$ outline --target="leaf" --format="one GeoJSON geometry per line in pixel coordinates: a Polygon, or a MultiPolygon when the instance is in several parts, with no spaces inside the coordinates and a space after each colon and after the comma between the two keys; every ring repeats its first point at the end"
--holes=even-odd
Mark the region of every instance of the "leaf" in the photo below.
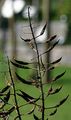
{"type": "Polygon", "coordinates": [[[32,40],[30,39],[25,39],[21,37],[20,38],[26,42],[30,42],[32,40]]]}
{"type": "Polygon", "coordinates": [[[24,65],[28,65],[30,63],[22,61],[21,61],[14,58],[15,62],[17,62],[19,64],[24,65]]]}
{"type": "Polygon", "coordinates": [[[22,94],[18,93],[16,94],[21,97],[28,102],[30,101],[28,100],[26,96],[25,98],[22,94]]]}
{"type": "Polygon", "coordinates": [[[52,81],[52,82],[57,80],[62,77],[65,73],[66,71],[56,76],[52,81]]]}
{"type": "Polygon", "coordinates": [[[17,95],[21,96],[22,98],[28,102],[32,103],[32,102],[36,99],[26,93],[20,90],[22,94],[17,93],[17,95]]]}
{"type": "Polygon", "coordinates": [[[29,67],[21,65],[17,63],[11,61],[11,63],[15,66],[19,68],[30,69],[29,67]]]}
{"type": "Polygon", "coordinates": [[[59,107],[68,99],[69,95],[66,96],[66,97],[59,102],[60,103],[54,106],[47,107],[46,109],[50,109],[59,107]]]}
{"type": "Polygon", "coordinates": [[[22,91],[20,90],[22,94],[17,93],[18,96],[20,96],[25,100],[30,103],[32,103],[36,102],[41,98],[39,97],[40,98],[35,98],[22,91]]]}
{"type": "Polygon", "coordinates": [[[50,96],[51,95],[58,93],[62,88],[62,86],[50,92],[50,96]]]}
{"type": "Polygon", "coordinates": [[[57,109],[56,109],[51,113],[50,112],[49,116],[55,115],[55,114],[57,111],[57,109]]]}
{"type": "Polygon", "coordinates": [[[0,117],[2,118],[6,116],[7,115],[7,111],[3,111],[1,112],[0,113],[0,117]]]}
{"type": "Polygon", "coordinates": [[[50,95],[53,90],[52,86],[51,86],[48,91],[48,95],[50,95]]]}
{"type": "Polygon", "coordinates": [[[16,73],[17,78],[23,83],[29,85],[30,85],[35,82],[28,80],[26,80],[21,77],[16,73]]]}
{"type": "Polygon", "coordinates": [[[14,106],[8,110],[7,113],[8,114],[10,115],[15,109],[15,106],[14,106]]]}
{"type": "Polygon", "coordinates": [[[47,23],[46,23],[43,28],[40,34],[41,35],[43,35],[47,25],[47,23]]]}
{"type": "Polygon", "coordinates": [[[23,95],[24,96],[25,96],[30,100],[36,99],[34,98],[21,90],[20,90],[23,95]]]}
{"type": "Polygon", "coordinates": [[[10,97],[10,89],[9,91],[4,98],[4,102],[7,103],[10,97]]]}
{"type": "Polygon", "coordinates": [[[60,58],[56,60],[49,64],[55,64],[61,61],[62,57],[60,57],[60,58]]]}
{"type": "Polygon", "coordinates": [[[9,111],[4,111],[0,112],[0,117],[2,118],[6,116],[11,114],[15,109],[14,105],[13,107],[8,110],[9,111]]]}
{"type": "Polygon", "coordinates": [[[29,115],[33,113],[35,108],[34,106],[27,114],[29,114],[29,115]]]}
{"type": "Polygon", "coordinates": [[[0,93],[3,93],[8,90],[10,86],[8,85],[5,87],[1,90],[0,89],[0,93]]]}
{"type": "Polygon", "coordinates": [[[46,53],[51,51],[58,43],[60,41],[56,41],[55,43],[44,52],[38,56],[41,56],[46,53]]]}
{"type": "Polygon", "coordinates": [[[50,37],[46,42],[47,43],[53,40],[58,36],[56,35],[54,35],[50,37]]]}
{"type": "MultiPolygon", "coordinates": [[[[39,55],[39,57],[40,57],[45,54],[49,52],[58,44],[59,40],[57,41],[44,52],[39,55]]],[[[30,60],[32,60],[38,57],[35,57],[30,60]]]]}
{"type": "Polygon", "coordinates": [[[39,119],[34,113],[33,116],[35,120],[39,120],[39,119]]]}
{"type": "Polygon", "coordinates": [[[49,118],[45,119],[48,120],[48,119],[49,118]]]}
{"type": "Polygon", "coordinates": [[[56,67],[52,66],[48,68],[47,71],[50,71],[54,69],[56,67]]]}
{"type": "Polygon", "coordinates": [[[58,107],[60,106],[68,99],[69,95],[67,96],[59,102],[59,104],[55,106],[58,107]]]}

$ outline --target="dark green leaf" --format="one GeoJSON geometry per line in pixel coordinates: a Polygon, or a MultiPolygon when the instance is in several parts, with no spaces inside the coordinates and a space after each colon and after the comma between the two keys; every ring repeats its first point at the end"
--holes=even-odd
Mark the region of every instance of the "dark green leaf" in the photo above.
{"type": "Polygon", "coordinates": [[[51,95],[58,93],[62,88],[62,86],[50,92],[50,96],[51,95]]]}
{"type": "Polygon", "coordinates": [[[37,102],[40,98],[39,96],[39,98],[35,98],[22,91],[20,90],[22,94],[18,93],[16,94],[21,97],[28,102],[31,103],[37,102]]]}
{"type": "Polygon", "coordinates": [[[16,94],[21,97],[28,102],[29,102],[28,98],[23,96],[22,94],[18,93],[16,94]]]}
{"type": "Polygon", "coordinates": [[[59,102],[60,103],[54,106],[51,106],[45,109],[50,109],[59,107],[68,99],[69,95],[67,96],[59,102]]]}
{"type": "Polygon", "coordinates": [[[29,115],[33,113],[34,111],[34,107],[26,114],[30,114],[29,115]]]}
{"type": "Polygon", "coordinates": [[[14,58],[15,62],[17,62],[19,64],[24,65],[28,65],[30,63],[22,61],[21,61],[14,58]]]}
{"type": "Polygon", "coordinates": [[[48,68],[47,71],[50,71],[54,69],[56,67],[52,66],[48,68]]]}
{"type": "Polygon", "coordinates": [[[51,113],[49,114],[50,116],[55,115],[55,114],[57,111],[57,109],[56,109],[51,113]]]}
{"type": "Polygon", "coordinates": [[[21,65],[17,63],[11,61],[11,63],[15,66],[19,68],[30,69],[29,67],[21,65]]]}
{"type": "Polygon", "coordinates": [[[21,77],[16,73],[17,78],[23,83],[26,84],[31,85],[33,82],[29,80],[26,80],[21,77]]]}
{"type": "Polygon", "coordinates": [[[9,91],[4,98],[4,102],[7,103],[10,97],[10,89],[9,91]]]}
{"type": "Polygon", "coordinates": [[[10,86],[6,85],[8,86],[4,87],[1,91],[0,89],[0,93],[3,93],[8,90],[10,86]]]}
{"type": "Polygon", "coordinates": [[[34,113],[33,116],[35,120],[39,120],[39,119],[34,113]]]}
{"type": "Polygon", "coordinates": [[[60,74],[55,77],[52,81],[55,81],[62,77],[65,73],[66,72],[64,72],[60,74]]]}
{"type": "Polygon", "coordinates": [[[56,60],[49,64],[55,64],[61,61],[62,57],[56,60]]]}
{"type": "Polygon", "coordinates": [[[49,118],[45,119],[48,120],[48,119],[49,118]]]}
{"type": "Polygon", "coordinates": [[[60,106],[68,99],[69,95],[67,96],[63,99],[62,99],[58,105],[55,106],[58,107],[60,106]]]}
{"type": "Polygon", "coordinates": [[[14,105],[13,107],[8,110],[7,113],[8,114],[10,115],[15,109],[14,105]]]}
{"type": "Polygon", "coordinates": [[[22,94],[17,93],[18,96],[20,96],[25,100],[30,103],[32,103],[34,100],[34,98],[25,93],[26,92],[21,91],[22,94]]]}
{"type": "Polygon", "coordinates": [[[22,94],[25,99],[28,99],[28,101],[31,101],[35,99],[36,98],[34,98],[21,90],[20,90],[22,94]]]}
{"type": "Polygon", "coordinates": [[[0,112],[0,117],[2,118],[6,116],[11,114],[15,109],[15,107],[13,107],[8,110],[9,111],[4,111],[0,112]]]}

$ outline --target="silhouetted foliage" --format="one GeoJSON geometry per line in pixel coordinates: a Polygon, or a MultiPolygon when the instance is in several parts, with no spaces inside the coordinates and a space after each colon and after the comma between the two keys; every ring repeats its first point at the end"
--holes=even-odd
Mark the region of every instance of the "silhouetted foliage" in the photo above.
{"type": "MultiPolygon", "coordinates": [[[[54,89],[52,86],[52,82],[53,83],[62,77],[65,73],[65,71],[57,75],[56,76],[56,77],[45,83],[43,82],[44,74],[45,74],[47,70],[52,70],[56,67],[54,65],[60,62],[62,58],[63,57],[61,57],[54,61],[50,63],[49,64],[50,64],[49,68],[46,68],[46,64],[48,64],[48,63],[44,63],[43,59],[42,61],[42,56],[48,52],[49,52],[57,45],[59,41],[57,41],[50,46],[46,51],[40,54],[38,50],[37,41],[36,43],[36,38],[39,37],[44,34],[44,32],[47,26],[47,22],[43,27],[42,30],[41,30],[39,35],[35,37],[31,21],[30,14],[30,8],[28,8],[28,15],[30,30],[31,28],[32,39],[25,39],[21,37],[22,40],[24,40],[24,42],[28,43],[29,47],[36,53],[36,56],[33,58],[32,58],[31,62],[22,61],[18,60],[15,57],[14,59],[10,61],[8,57],[8,62],[9,72],[11,80],[11,83],[0,90],[0,118],[3,118],[4,120],[8,120],[8,119],[12,112],[17,112],[15,117],[14,120],[18,120],[16,119],[23,120],[22,117],[22,116],[27,115],[32,115],[34,120],[46,120],[44,119],[48,120],[50,116],[51,116],[55,115],[59,107],[67,100],[69,95],[68,95],[64,98],[59,101],[61,102],[56,103],[56,105],[48,107],[46,107],[45,102],[46,99],[51,95],[53,95],[59,93],[62,88],[62,84],[60,87],[54,89]],[[40,90],[40,94],[37,98],[37,95],[35,95],[36,97],[33,96],[24,91],[20,88],[18,89],[20,90],[16,90],[16,87],[11,70],[11,68],[10,64],[13,64],[15,67],[25,69],[33,69],[37,71],[36,80],[28,80],[24,79],[21,75],[20,76],[17,72],[15,73],[18,80],[24,85],[28,85],[27,90],[29,86],[35,86],[35,89],[36,87],[39,92],[40,90]],[[29,105],[34,106],[26,113],[21,113],[21,108],[23,107],[24,110],[24,106],[29,105]],[[44,86],[49,84],[50,82],[51,86],[48,90],[47,93],[44,90],[44,86]],[[14,103],[13,104],[9,104],[10,97],[11,99],[13,95],[14,101],[14,103]],[[22,105],[19,105],[18,100],[18,98],[23,100],[23,101],[22,105]],[[48,113],[49,108],[50,109],[53,111],[46,115],[45,116],[45,111],[46,109],[48,113]],[[36,62],[36,67],[35,68],[28,66],[31,64],[35,64],[36,62]],[[38,117],[35,111],[37,111],[39,113],[40,110],[40,117],[38,114],[38,117]],[[9,105],[9,107],[7,110],[5,106],[7,106],[9,105]],[[36,61],[37,62],[32,61],[35,59],[36,61]],[[31,48],[30,46],[31,43],[31,48]],[[12,88],[12,92],[11,90],[12,88]]],[[[56,35],[53,36],[52,36],[47,40],[46,40],[45,44],[49,44],[48,43],[53,41],[56,37],[56,35]]]]}

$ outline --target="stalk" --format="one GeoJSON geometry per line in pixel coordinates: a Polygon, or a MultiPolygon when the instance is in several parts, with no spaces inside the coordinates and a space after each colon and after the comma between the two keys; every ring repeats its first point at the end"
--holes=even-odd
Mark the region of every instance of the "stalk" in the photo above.
{"type": "Polygon", "coordinates": [[[23,120],[21,118],[21,116],[18,105],[16,94],[15,84],[14,83],[11,71],[10,62],[8,58],[8,61],[9,71],[12,83],[13,87],[14,95],[15,104],[17,112],[19,119],[19,120],[23,120]]]}
{"type": "Polygon", "coordinates": [[[40,81],[38,82],[40,82],[40,86],[42,99],[42,120],[44,120],[44,109],[45,111],[44,107],[45,109],[44,98],[44,93],[42,79],[41,72],[40,68],[41,70],[40,65],[40,58],[38,48],[36,41],[36,40],[33,29],[31,21],[29,8],[30,8],[29,6],[28,11],[28,15],[30,27],[32,35],[34,42],[36,50],[37,56],[38,70],[38,76],[40,77],[40,81]]]}

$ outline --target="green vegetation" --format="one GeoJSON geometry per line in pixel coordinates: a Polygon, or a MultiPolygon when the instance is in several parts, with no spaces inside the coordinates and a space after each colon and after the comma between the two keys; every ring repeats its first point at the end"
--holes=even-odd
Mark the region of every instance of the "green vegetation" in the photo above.
{"type": "MultiPolygon", "coordinates": [[[[3,71],[0,73],[4,72],[5,73],[3,77],[4,78],[7,72],[7,79],[6,85],[3,85],[0,91],[0,97],[1,95],[0,102],[0,118],[2,118],[4,120],[8,118],[8,116],[10,120],[12,119],[17,120],[17,119],[21,120],[25,119],[26,120],[30,119],[31,120],[47,120],[52,119],[56,112],[57,113],[59,109],[59,107],[60,107],[67,101],[69,97],[69,93],[64,90],[63,87],[64,84],[62,83],[57,85],[58,81],[62,79],[62,78],[65,74],[65,70],[62,68],[59,73],[55,72],[58,70],[56,68],[55,70],[55,65],[61,61],[62,57],[61,57],[54,61],[49,63],[47,62],[45,63],[42,56],[47,53],[50,53],[53,48],[58,44],[59,40],[50,45],[48,44],[51,43],[56,37],[56,35],[51,36],[46,42],[45,40],[45,44],[47,44],[50,46],[44,52],[40,53],[38,48],[38,44],[35,39],[43,35],[47,25],[47,23],[44,25],[38,36],[35,36],[34,31],[34,30],[30,16],[30,7],[28,7],[28,13],[29,25],[31,32],[32,38],[25,39],[21,37],[21,38],[30,48],[34,52],[35,58],[34,56],[30,62],[26,61],[19,60],[15,58],[14,57],[11,61],[7,56],[7,64],[6,62],[7,67],[4,68],[4,64],[3,66],[2,64],[3,70],[7,69],[7,71],[3,71]],[[43,81],[45,78],[45,74],[49,74],[50,71],[53,71],[52,76],[53,77],[49,80],[48,78],[44,83],[43,81]],[[31,75],[32,71],[35,72],[34,77],[28,78],[27,76],[31,75]],[[14,71],[14,67],[17,68],[14,71]],[[15,66],[13,67],[12,67],[12,65],[15,66]],[[48,68],[47,66],[48,64],[48,68]],[[63,92],[62,90],[63,88],[63,92]]],[[[3,60],[1,61],[5,63],[3,60]]],[[[62,120],[62,115],[61,118],[62,120]]],[[[3,83],[5,84],[5,82],[3,83]]]]}
{"type": "MultiPolygon", "coordinates": [[[[63,87],[59,94],[54,96],[51,96],[46,103],[47,105],[51,105],[59,102],[56,101],[58,101],[69,93],[70,97],[69,95],[69,98],[65,104],[59,108],[57,114],[52,117],[50,117],[50,120],[71,120],[71,113],[70,115],[71,107],[71,100],[70,102],[71,98],[71,67],[67,66],[57,66],[55,70],[53,70],[53,76],[54,76],[59,73],[66,70],[66,72],[64,76],[53,85],[55,89],[56,88],[62,85],[63,85],[63,87]]],[[[33,86],[32,89],[30,85],[29,88],[28,85],[24,85],[23,87],[22,83],[21,83],[17,80],[16,82],[15,80],[16,88],[18,89],[22,88],[22,90],[29,93],[30,94],[35,96],[36,94],[38,97],[39,92],[38,94],[35,87],[33,91],[33,86]],[[28,87],[28,89],[26,88],[28,87]]],[[[4,86],[6,86],[7,82],[7,80],[4,80],[2,75],[1,74],[0,72],[1,77],[0,78],[0,89],[4,86]]],[[[23,120],[24,119],[26,120],[30,119],[28,120],[33,120],[33,118],[28,116],[24,116],[23,120]]],[[[47,91],[49,89],[50,85],[49,85],[45,87],[45,91],[47,91]]],[[[10,120],[14,120],[13,119],[14,114],[15,114],[17,113],[12,113],[10,120]]],[[[27,112],[29,107],[30,110],[30,105],[28,106],[26,106],[25,109],[27,112]]],[[[25,74],[26,76],[28,72],[26,70],[25,73],[23,71],[23,77],[25,74]]],[[[20,101],[18,98],[18,102],[21,104],[23,102],[21,98],[20,101]]],[[[13,104],[13,97],[11,96],[12,97],[11,101],[13,104]]],[[[24,108],[22,108],[23,113],[24,112],[24,108]]],[[[21,72],[20,73],[21,75],[21,72]]]]}

